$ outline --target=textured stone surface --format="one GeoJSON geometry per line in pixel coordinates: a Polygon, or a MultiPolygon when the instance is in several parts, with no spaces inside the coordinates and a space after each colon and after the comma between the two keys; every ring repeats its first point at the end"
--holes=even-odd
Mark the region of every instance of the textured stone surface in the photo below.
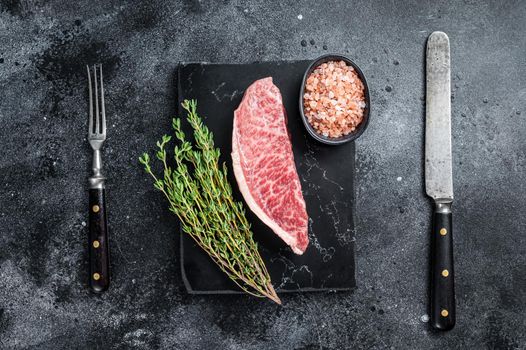
{"type": "Polygon", "coordinates": [[[360,1],[353,5],[347,2],[275,2],[211,1],[90,2],[1,0],[0,5],[0,205],[0,348],[37,347],[41,349],[103,348],[248,349],[437,348],[487,348],[510,349],[526,347],[526,241],[526,191],[526,61],[526,3],[520,1],[406,2],[360,1]],[[357,290],[351,294],[319,294],[283,295],[283,307],[244,296],[190,297],[184,293],[179,270],[176,222],[137,164],[138,154],[152,145],[158,136],[167,131],[175,107],[174,71],[178,61],[245,62],[265,60],[314,58],[324,52],[342,52],[356,61],[367,75],[373,98],[373,115],[368,129],[357,144],[357,290]],[[456,254],[458,326],[447,334],[430,333],[425,322],[430,204],[423,192],[424,44],[432,30],[444,30],[451,37],[452,71],[456,254]],[[87,204],[86,179],[89,175],[90,151],[85,141],[86,117],[85,64],[101,62],[105,67],[110,136],[103,154],[108,175],[108,205],[112,244],[113,286],[104,296],[94,296],[87,291],[87,204]]]}

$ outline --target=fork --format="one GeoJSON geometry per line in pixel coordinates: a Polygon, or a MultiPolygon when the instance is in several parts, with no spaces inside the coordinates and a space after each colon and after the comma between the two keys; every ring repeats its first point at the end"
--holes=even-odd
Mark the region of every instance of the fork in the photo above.
{"type": "Polygon", "coordinates": [[[92,164],[93,174],[89,179],[89,240],[90,278],[89,285],[94,292],[99,293],[108,289],[110,281],[109,256],[109,247],[107,217],[105,201],[105,177],[101,174],[102,166],[101,149],[106,137],[106,123],[103,80],[102,69],[102,65],[94,65],[91,74],[89,65],[87,66],[89,98],[89,123],[88,140],[93,150],[93,162],[92,164]],[[94,83],[92,86],[92,76],[94,83]]]}

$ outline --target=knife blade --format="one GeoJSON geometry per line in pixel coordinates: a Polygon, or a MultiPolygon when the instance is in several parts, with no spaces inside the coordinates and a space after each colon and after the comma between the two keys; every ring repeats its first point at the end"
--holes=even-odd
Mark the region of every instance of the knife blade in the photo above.
{"type": "Polygon", "coordinates": [[[433,328],[440,330],[449,330],[453,328],[456,320],[453,259],[452,222],[452,205],[453,199],[451,121],[450,54],[449,38],[444,32],[433,32],[427,40],[426,59],[426,112],[425,135],[425,185],[427,195],[434,200],[434,207],[432,231],[431,264],[430,323],[433,328]]]}

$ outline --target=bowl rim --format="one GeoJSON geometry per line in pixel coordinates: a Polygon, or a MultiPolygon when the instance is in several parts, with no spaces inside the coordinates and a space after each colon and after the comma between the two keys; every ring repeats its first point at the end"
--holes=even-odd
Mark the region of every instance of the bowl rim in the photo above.
{"type": "Polygon", "coordinates": [[[311,62],[304,73],[300,89],[299,104],[300,115],[304,125],[311,137],[322,143],[329,145],[340,145],[355,140],[363,134],[369,123],[371,111],[370,95],[368,85],[365,76],[360,68],[349,58],[340,54],[331,53],[320,56],[311,62]],[[303,97],[307,78],[317,66],[326,62],[335,60],[342,60],[353,67],[356,71],[364,86],[364,94],[366,106],[366,109],[363,120],[355,131],[347,135],[336,138],[332,138],[321,135],[317,133],[307,119],[304,112],[303,97]]]}

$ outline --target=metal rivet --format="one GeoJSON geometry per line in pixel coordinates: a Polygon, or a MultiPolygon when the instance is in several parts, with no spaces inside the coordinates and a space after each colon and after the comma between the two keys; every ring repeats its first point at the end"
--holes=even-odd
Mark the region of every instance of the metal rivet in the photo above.
{"type": "Polygon", "coordinates": [[[92,210],[92,211],[96,213],[99,212],[100,208],[98,205],[93,205],[92,210]]]}
{"type": "Polygon", "coordinates": [[[443,236],[447,234],[447,230],[445,228],[441,228],[439,232],[441,236],[442,235],[443,236]]]}
{"type": "Polygon", "coordinates": [[[96,241],[93,241],[93,246],[94,248],[98,248],[100,246],[100,242],[98,240],[94,240],[96,241]]]}
{"type": "Polygon", "coordinates": [[[448,277],[449,275],[449,271],[446,269],[444,269],[441,274],[442,274],[443,277],[448,277]]]}
{"type": "Polygon", "coordinates": [[[446,309],[443,309],[441,312],[441,316],[443,317],[447,317],[449,313],[448,312],[446,309]]]}
{"type": "Polygon", "coordinates": [[[93,275],[93,279],[95,280],[99,280],[101,276],[100,275],[99,273],[94,273],[93,275]]]}

